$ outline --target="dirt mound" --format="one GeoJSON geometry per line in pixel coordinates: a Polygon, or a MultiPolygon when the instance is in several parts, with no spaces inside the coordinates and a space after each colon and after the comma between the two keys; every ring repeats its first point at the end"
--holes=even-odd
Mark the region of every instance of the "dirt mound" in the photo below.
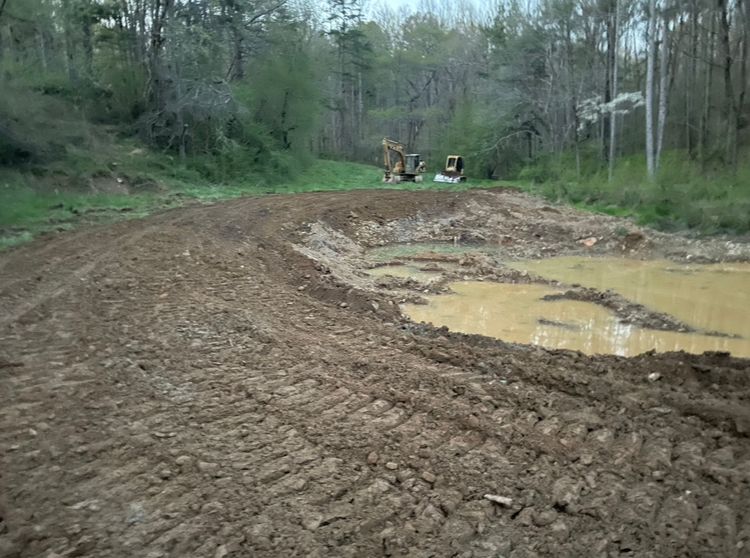
{"type": "Polygon", "coordinates": [[[363,255],[368,248],[405,240],[493,242],[512,257],[584,252],[713,259],[747,259],[747,246],[718,240],[702,243],[640,229],[613,218],[582,214],[515,193],[360,192],[267,197],[167,212],[145,219],[70,233],[0,254],[0,555],[5,556],[465,556],[741,556],[750,547],[750,362],[721,354],[647,354],[635,358],[599,357],[519,345],[408,323],[400,317],[397,304],[413,287],[384,288],[364,273],[363,255]],[[597,237],[590,249],[577,241],[597,237]]]}

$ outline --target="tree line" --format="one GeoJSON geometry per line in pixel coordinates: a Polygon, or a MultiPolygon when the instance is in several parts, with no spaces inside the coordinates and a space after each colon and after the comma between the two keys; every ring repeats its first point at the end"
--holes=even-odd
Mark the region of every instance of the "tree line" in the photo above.
{"type": "MultiPolygon", "coordinates": [[[[0,65],[3,95],[55,96],[73,104],[87,121],[112,127],[186,161],[207,157],[241,173],[263,165],[284,173],[298,161],[315,155],[377,163],[380,138],[389,135],[424,155],[435,169],[448,152],[465,155],[470,173],[485,177],[514,177],[531,165],[543,175],[546,161],[567,158],[581,175],[592,168],[613,171],[620,158],[643,154],[649,175],[656,176],[665,150],[678,151],[707,170],[719,166],[735,170],[748,140],[748,56],[750,48],[750,0],[506,0],[482,9],[471,3],[425,0],[414,12],[364,4],[359,0],[0,0],[0,65]]],[[[49,145],[29,141],[19,104],[0,102],[0,162],[9,165],[46,157],[49,145]]]]}

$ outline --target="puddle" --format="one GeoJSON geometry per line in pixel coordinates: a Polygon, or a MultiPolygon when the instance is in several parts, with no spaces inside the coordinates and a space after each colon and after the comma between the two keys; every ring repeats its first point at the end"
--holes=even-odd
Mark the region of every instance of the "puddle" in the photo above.
{"type": "Polygon", "coordinates": [[[597,258],[561,257],[542,260],[515,262],[509,265],[517,269],[529,271],[547,279],[604,290],[611,289],[629,300],[643,305],[651,310],[669,314],[696,329],[737,335],[750,340],[750,263],[680,265],[666,261],[643,261],[618,258],[597,258]]]}
{"type": "Polygon", "coordinates": [[[423,271],[414,266],[402,265],[389,265],[374,268],[367,270],[368,274],[375,277],[382,277],[389,276],[399,278],[411,279],[425,283],[439,279],[443,274],[439,271],[423,271]]]}
{"type": "Polygon", "coordinates": [[[456,331],[492,336],[510,342],[538,344],[547,347],[579,350],[588,354],[605,353],[631,356],[653,349],[660,352],[678,350],[699,353],[710,350],[731,352],[735,356],[750,357],[750,320],[746,319],[750,306],[750,264],[695,266],[679,266],[670,262],[649,262],[615,259],[556,258],[547,260],[515,263],[514,267],[534,272],[544,277],[603,290],[609,288],[632,300],[657,311],[670,313],[695,328],[741,335],[741,339],[646,329],[622,323],[608,310],[594,303],[565,300],[543,301],[541,297],[563,291],[546,285],[521,285],[466,281],[450,284],[454,294],[430,296],[428,305],[404,305],[402,309],[412,320],[429,322],[456,331]]]}

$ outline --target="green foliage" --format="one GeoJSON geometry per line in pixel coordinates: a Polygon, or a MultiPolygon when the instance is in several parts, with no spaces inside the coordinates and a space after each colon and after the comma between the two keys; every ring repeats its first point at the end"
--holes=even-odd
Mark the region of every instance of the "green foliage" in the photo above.
{"type": "Polygon", "coordinates": [[[63,155],[67,145],[79,146],[87,143],[90,133],[89,127],[76,108],[58,97],[45,95],[18,81],[5,77],[0,79],[0,166],[30,164],[28,163],[50,161],[63,155]]]}
{"type": "Polygon", "coordinates": [[[314,61],[301,43],[294,40],[295,29],[288,26],[280,26],[272,32],[269,50],[257,60],[252,78],[235,85],[233,89],[234,97],[243,108],[238,115],[237,121],[244,129],[254,131],[257,140],[258,132],[262,130],[267,136],[263,141],[272,140],[269,149],[288,151],[298,155],[309,154],[309,144],[317,130],[320,113],[320,95],[314,61]]]}
{"type": "Polygon", "coordinates": [[[589,156],[583,160],[581,178],[576,178],[575,163],[570,155],[560,159],[556,166],[547,161],[528,167],[519,175],[528,190],[542,195],[554,201],[561,201],[619,216],[635,216],[639,222],[667,230],[691,228],[707,233],[745,233],[750,231],[750,164],[741,165],[736,174],[727,171],[704,174],[698,164],[690,162],[685,153],[680,151],[664,152],[660,170],[655,181],[647,181],[643,158],[638,156],[624,158],[617,165],[611,183],[605,170],[594,170],[593,157],[589,156]]]}
{"type": "Polygon", "coordinates": [[[538,184],[556,180],[559,178],[555,168],[554,169],[549,157],[544,157],[530,165],[526,166],[519,172],[518,177],[520,180],[530,182],[534,184],[538,184]]]}
{"type": "Polygon", "coordinates": [[[120,33],[103,35],[112,38],[106,39],[102,38],[99,42],[101,46],[100,56],[96,60],[95,70],[99,78],[99,87],[97,93],[90,101],[89,116],[98,121],[128,124],[132,125],[144,112],[146,108],[143,92],[146,86],[147,80],[145,69],[142,65],[126,64],[116,46],[121,42],[120,33]]]}

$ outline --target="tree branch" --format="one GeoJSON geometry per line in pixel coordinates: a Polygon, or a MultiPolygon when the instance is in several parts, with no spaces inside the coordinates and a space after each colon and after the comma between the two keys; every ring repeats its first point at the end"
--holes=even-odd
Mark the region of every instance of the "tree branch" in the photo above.
{"type": "Polygon", "coordinates": [[[436,75],[436,71],[433,71],[430,76],[426,83],[422,87],[420,91],[416,86],[411,80],[407,78],[408,83],[410,84],[415,91],[415,94],[409,101],[410,104],[415,102],[422,96],[434,79],[436,75]]]}
{"type": "Polygon", "coordinates": [[[260,19],[272,13],[280,8],[287,3],[287,0],[282,0],[277,3],[271,7],[266,10],[262,11],[255,15],[245,24],[245,28],[249,28],[251,26],[260,19]]]}
{"type": "Polygon", "coordinates": [[[525,129],[523,130],[519,130],[511,133],[498,139],[493,145],[487,148],[480,150],[476,152],[477,154],[482,153],[488,152],[494,150],[499,147],[501,143],[513,137],[524,134],[527,134],[531,132],[531,130],[525,129]]]}

